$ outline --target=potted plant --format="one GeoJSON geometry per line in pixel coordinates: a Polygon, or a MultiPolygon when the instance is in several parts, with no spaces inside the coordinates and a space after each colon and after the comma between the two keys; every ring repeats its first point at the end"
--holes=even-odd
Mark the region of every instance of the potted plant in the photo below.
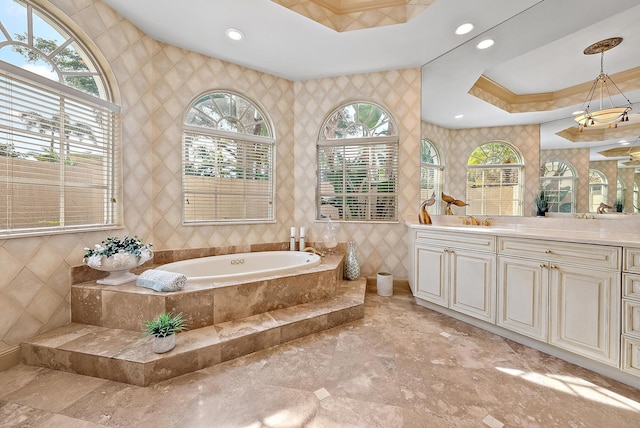
{"type": "Polygon", "coordinates": [[[536,201],[535,199],[537,210],[537,216],[545,216],[546,212],[548,212],[548,199],[546,195],[544,190],[543,191],[542,189],[536,197],[536,201]]]}
{"type": "Polygon", "coordinates": [[[85,253],[83,259],[83,263],[97,270],[106,271],[110,273],[108,277],[97,281],[100,284],[117,285],[125,283],[136,279],[137,276],[127,271],[134,267],[138,266],[151,259],[154,256],[151,250],[152,244],[144,244],[137,235],[132,237],[126,236],[122,239],[115,237],[110,237],[95,245],[94,248],[85,248],[85,253]]]}
{"type": "Polygon", "coordinates": [[[155,319],[145,321],[145,332],[153,337],[153,343],[152,348],[155,353],[164,353],[174,349],[176,342],[176,333],[186,330],[186,323],[181,312],[174,316],[169,311],[161,314],[155,319]]]}
{"type": "Polygon", "coordinates": [[[618,199],[614,204],[614,208],[615,212],[622,213],[624,209],[624,201],[620,199],[618,199]]]}

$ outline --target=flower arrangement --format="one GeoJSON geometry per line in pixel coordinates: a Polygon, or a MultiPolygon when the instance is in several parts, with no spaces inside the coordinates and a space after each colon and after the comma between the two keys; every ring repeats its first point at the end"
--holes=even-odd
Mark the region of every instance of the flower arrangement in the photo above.
{"type": "Polygon", "coordinates": [[[92,267],[102,267],[102,257],[113,257],[114,266],[120,265],[124,265],[129,261],[129,254],[139,258],[139,265],[154,257],[151,251],[152,243],[144,244],[138,236],[129,237],[125,236],[122,240],[117,237],[110,237],[102,241],[101,244],[97,244],[92,248],[85,248],[85,253],[83,259],[84,263],[92,267]]]}

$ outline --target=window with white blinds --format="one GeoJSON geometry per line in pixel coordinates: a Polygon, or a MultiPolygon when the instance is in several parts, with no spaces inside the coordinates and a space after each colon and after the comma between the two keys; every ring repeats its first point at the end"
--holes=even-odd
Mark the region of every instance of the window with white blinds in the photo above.
{"type": "Polygon", "coordinates": [[[44,10],[25,0],[6,1],[5,7],[12,12],[0,15],[0,236],[15,236],[101,228],[120,224],[119,181],[120,173],[118,148],[120,123],[119,106],[113,104],[107,81],[92,55],[73,33],[44,10]]]}
{"type": "Polygon", "coordinates": [[[55,231],[117,224],[118,216],[116,195],[117,155],[114,142],[117,138],[118,107],[107,102],[39,76],[24,77],[20,69],[3,63],[0,67],[0,208],[0,235],[55,231]]]}
{"type": "Polygon", "coordinates": [[[255,222],[274,221],[275,171],[275,142],[272,129],[261,110],[253,103],[240,95],[229,92],[213,92],[204,95],[194,102],[187,111],[183,133],[183,223],[188,224],[215,222],[255,222]]]}
{"type": "Polygon", "coordinates": [[[523,158],[519,151],[509,143],[502,141],[492,141],[483,144],[474,149],[467,162],[466,199],[467,204],[466,214],[479,215],[523,216],[523,175],[524,167],[523,158]]]}
{"type": "Polygon", "coordinates": [[[339,107],[330,115],[323,125],[317,147],[317,219],[330,218],[334,220],[355,221],[397,221],[397,200],[398,154],[399,150],[397,128],[391,116],[381,107],[371,103],[359,102],[339,107]]]}

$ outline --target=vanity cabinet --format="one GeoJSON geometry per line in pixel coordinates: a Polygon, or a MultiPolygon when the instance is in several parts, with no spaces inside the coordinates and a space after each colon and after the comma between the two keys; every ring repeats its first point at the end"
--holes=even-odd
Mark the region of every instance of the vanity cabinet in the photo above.
{"type": "Polygon", "coordinates": [[[414,296],[491,323],[495,323],[495,238],[491,236],[469,236],[433,231],[429,232],[417,230],[413,232],[413,258],[415,262],[413,282],[414,296]]]}
{"type": "Polygon", "coordinates": [[[548,335],[548,299],[549,277],[548,273],[545,269],[546,264],[540,261],[506,256],[499,256],[498,261],[497,308],[497,325],[529,337],[546,342],[548,335]]]}
{"type": "Polygon", "coordinates": [[[620,335],[620,248],[598,245],[511,238],[498,238],[499,269],[498,284],[498,315],[497,324],[508,329],[603,363],[617,367],[619,363],[620,335]]]}
{"type": "Polygon", "coordinates": [[[622,291],[623,295],[622,306],[622,326],[621,367],[623,371],[640,376],[640,248],[624,248],[624,271],[622,277],[622,291]]]}

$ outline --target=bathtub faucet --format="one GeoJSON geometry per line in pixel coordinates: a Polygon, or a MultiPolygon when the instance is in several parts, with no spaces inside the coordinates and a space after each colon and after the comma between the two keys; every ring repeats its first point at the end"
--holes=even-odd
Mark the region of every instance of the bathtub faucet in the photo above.
{"type": "Polygon", "coordinates": [[[312,247],[306,247],[301,251],[306,252],[310,252],[319,255],[320,257],[324,257],[324,253],[320,252],[319,251],[312,247]]]}

